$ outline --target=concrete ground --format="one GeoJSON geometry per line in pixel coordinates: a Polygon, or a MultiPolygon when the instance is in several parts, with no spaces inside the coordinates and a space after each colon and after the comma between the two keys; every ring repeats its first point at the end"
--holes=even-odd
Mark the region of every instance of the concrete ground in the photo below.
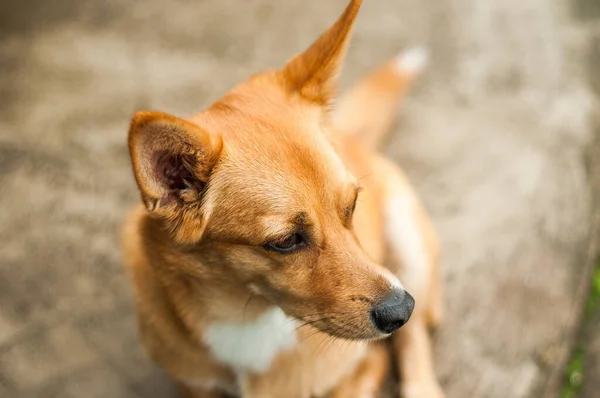
{"type": "MultiPolygon", "coordinates": [[[[270,1],[266,0],[83,1],[77,0],[3,0],[0,27],[0,397],[32,397],[141,398],[176,396],[166,377],[145,358],[138,344],[128,281],[122,271],[118,230],[124,213],[137,199],[125,144],[128,119],[136,109],[149,108],[185,116],[204,107],[253,72],[280,65],[305,46],[336,18],[347,0],[270,1]]],[[[562,380],[562,369],[579,325],[598,228],[598,172],[593,161],[599,142],[600,8],[596,0],[364,0],[343,80],[345,85],[406,46],[426,44],[432,51],[432,65],[400,110],[400,122],[385,151],[404,166],[430,210],[441,235],[447,296],[447,321],[436,337],[437,371],[449,397],[555,397],[562,380]]],[[[600,364],[600,344],[590,344],[590,362],[600,364]]]]}

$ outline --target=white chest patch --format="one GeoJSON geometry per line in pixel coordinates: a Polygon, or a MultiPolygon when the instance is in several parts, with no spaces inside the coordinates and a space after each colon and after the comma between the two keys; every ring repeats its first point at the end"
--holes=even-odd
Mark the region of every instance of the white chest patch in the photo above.
{"type": "Polygon", "coordinates": [[[204,332],[204,341],[210,348],[213,355],[224,364],[229,365],[238,372],[251,371],[260,373],[268,370],[274,357],[279,353],[293,347],[296,342],[296,331],[297,325],[295,321],[285,315],[279,307],[272,307],[252,323],[227,323],[210,325],[204,332]]]}

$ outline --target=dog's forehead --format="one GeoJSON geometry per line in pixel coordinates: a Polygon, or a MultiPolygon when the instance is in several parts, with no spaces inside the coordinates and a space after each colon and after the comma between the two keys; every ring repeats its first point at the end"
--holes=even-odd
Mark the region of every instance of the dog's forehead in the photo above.
{"type": "Polygon", "coordinates": [[[259,133],[248,134],[245,139],[225,141],[224,153],[212,184],[213,192],[220,197],[218,201],[223,204],[230,203],[253,207],[256,211],[279,212],[285,213],[333,206],[348,186],[354,184],[354,179],[344,166],[332,147],[323,136],[314,136],[309,139],[296,136],[292,134],[277,137],[271,136],[267,139],[259,139],[260,134],[277,134],[268,129],[259,133]]]}
{"type": "MultiPolygon", "coordinates": [[[[226,143],[226,154],[223,163],[224,177],[237,186],[237,188],[246,191],[250,194],[263,192],[272,197],[276,196],[280,198],[287,196],[310,199],[316,196],[329,197],[337,193],[337,191],[354,182],[354,178],[348,171],[332,147],[323,136],[304,137],[299,133],[259,140],[243,140],[226,143]]],[[[267,130],[263,134],[267,135],[276,133],[267,130]]]]}
{"type": "MultiPolygon", "coordinates": [[[[353,184],[353,177],[348,172],[340,158],[329,141],[327,131],[323,124],[323,109],[286,95],[276,86],[265,83],[260,85],[261,90],[246,83],[235,89],[205,112],[196,116],[194,122],[214,133],[220,134],[223,138],[227,155],[221,162],[231,163],[227,169],[235,173],[269,181],[271,175],[276,181],[281,173],[287,179],[300,179],[306,184],[321,184],[326,181],[330,184],[353,184]]],[[[264,80],[255,79],[260,82],[264,80]]]]}

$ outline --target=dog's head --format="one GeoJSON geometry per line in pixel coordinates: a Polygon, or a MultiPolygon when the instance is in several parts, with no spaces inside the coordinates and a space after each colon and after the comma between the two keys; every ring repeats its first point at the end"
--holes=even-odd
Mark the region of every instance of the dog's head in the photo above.
{"type": "Polygon", "coordinates": [[[187,120],[156,112],[139,112],[132,120],[129,142],[135,176],[144,202],[151,214],[156,215],[175,244],[194,248],[201,252],[207,266],[214,267],[282,308],[287,314],[335,336],[353,339],[382,337],[405,323],[410,315],[414,302],[391,273],[369,259],[360,246],[353,232],[352,219],[360,189],[354,176],[349,173],[329,141],[325,121],[334,90],[336,78],[360,1],[353,0],[337,22],[303,53],[292,59],[283,69],[256,75],[237,87],[208,109],[187,120]]]}

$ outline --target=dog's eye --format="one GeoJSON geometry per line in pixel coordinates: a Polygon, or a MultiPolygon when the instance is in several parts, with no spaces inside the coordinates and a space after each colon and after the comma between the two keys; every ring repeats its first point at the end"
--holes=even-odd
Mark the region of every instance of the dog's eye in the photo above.
{"type": "Polygon", "coordinates": [[[350,214],[351,216],[354,213],[357,205],[358,199],[358,195],[357,195],[351,207],[350,214]]]}
{"type": "Polygon", "coordinates": [[[351,223],[354,212],[355,212],[358,199],[358,195],[357,195],[352,205],[351,206],[346,208],[344,212],[344,216],[347,224],[350,225],[351,223]]]}
{"type": "Polygon", "coordinates": [[[267,243],[266,248],[283,253],[291,252],[306,244],[306,241],[303,236],[299,233],[295,233],[282,240],[267,243]]]}

